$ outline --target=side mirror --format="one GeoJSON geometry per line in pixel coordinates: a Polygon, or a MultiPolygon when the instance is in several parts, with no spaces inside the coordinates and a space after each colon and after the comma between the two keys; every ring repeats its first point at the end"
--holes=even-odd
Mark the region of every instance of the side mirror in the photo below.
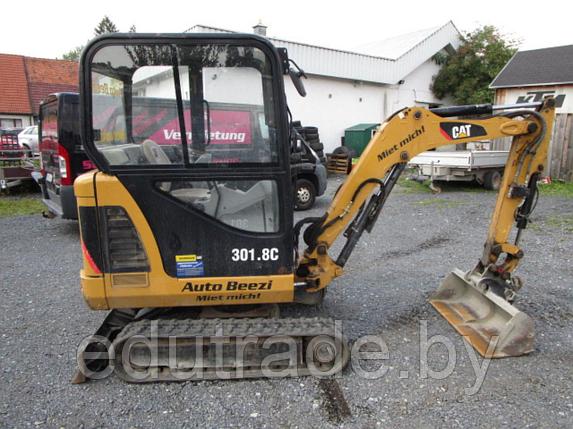
{"type": "Polygon", "coordinates": [[[304,85],[301,78],[302,77],[306,78],[305,72],[299,69],[297,71],[292,68],[289,68],[288,72],[292,82],[296,89],[299,94],[303,97],[305,97],[307,93],[306,92],[304,85]]]}

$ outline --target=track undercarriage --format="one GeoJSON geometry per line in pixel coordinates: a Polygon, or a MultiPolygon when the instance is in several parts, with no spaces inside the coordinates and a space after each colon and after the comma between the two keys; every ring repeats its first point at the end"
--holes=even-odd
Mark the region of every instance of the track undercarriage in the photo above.
{"type": "Polygon", "coordinates": [[[345,367],[349,359],[348,345],[342,334],[340,325],[330,318],[279,318],[277,306],[259,306],[240,312],[228,312],[211,308],[190,315],[188,311],[177,309],[163,309],[139,311],[129,310],[113,310],[96,333],[78,354],[79,369],[72,382],[79,383],[92,379],[104,378],[114,372],[125,381],[137,383],[147,382],[253,378],[262,377],[330,376],[339,372],[345,367]]]}

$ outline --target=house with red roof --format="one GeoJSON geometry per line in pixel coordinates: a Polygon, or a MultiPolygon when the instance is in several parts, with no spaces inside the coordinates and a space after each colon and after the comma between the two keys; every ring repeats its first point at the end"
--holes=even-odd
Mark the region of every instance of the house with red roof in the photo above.
{"type": "Polygon", "coordinates": [[[26,127],[37,122],[40,102],[52,93],[61,92],[78,92],[78,63],[71,61],[27,57],[19,55],[0,54],[0,128],[26,127]]]}

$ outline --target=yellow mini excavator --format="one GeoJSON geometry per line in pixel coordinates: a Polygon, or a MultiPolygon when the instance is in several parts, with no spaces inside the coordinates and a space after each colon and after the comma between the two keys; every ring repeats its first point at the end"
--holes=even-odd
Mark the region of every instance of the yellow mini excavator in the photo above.
{"type": "Polygon", "coordinates": [[[407,107],[389,117],[372,139],[323,216],[293,222],[292,179],[289,164],[291,149],[303,145],[291,126],[282,79],[287,73],[302,96],[304,72],[289,58],[286,50],[274,47],[267,39],[253,35],[227,34],[111,34],[90,42],[81,59],[81,131],[84,148],[98,169],[78,177],[74,186],[78,203],[83,261],[81,276],[82,294],[92,310],[111,310],[100,329],[81,347],[76,382],[100,377],[113,369],[128,382],[316,374],[327,375],[339,372],[348,361],[348,346],[334,321],[326,318],[280,318],[277,303],[318,304],[323,298],[326,287],[339,276],[364,230],[370,233],[394,185],[411,157],[439,146],[506,137],[513,138],[484,250],[474,269],[450,273],[429,301],[484,357],[518,356],[533,351],[533,321],[511,304],[522,282],[513,274],[524,254],[518,243],[537,199],[537,181],[543,171],[554,118],[554,100],[509,106],[478,105],[431,108],[407,107]],[[328,254],[335,239],[345,240],[337,257],[328,254]],[[305,249],[299,254],[299,237],[304,239],[305,249]]]}

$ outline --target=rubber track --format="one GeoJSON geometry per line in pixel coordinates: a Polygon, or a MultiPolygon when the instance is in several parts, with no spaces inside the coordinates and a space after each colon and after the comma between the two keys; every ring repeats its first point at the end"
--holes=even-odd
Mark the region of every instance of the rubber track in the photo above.
{"type": "MultiPolygon", "coordinates": [[[[333,335],[335,326],[334,320],[329,318],[279,318],[275,319],[263,318],[234,318],[229,319],[157,319],[156,322],[158,338],[173,336],[182,338],[197,337],[232,337],[259,336],[263,337],[276,336],[308,337],[322,335],[333,335]]],[[[126,340],[130,337],[138,335],[149,336],[153,320],[141,320],[129,324],[122,330],[113,343],[117,344],[126,340]]]]}
{"type": "MultiPolygon", "coordinates": [[[[349,360],[348,347],[346,340],[342,337],[342,333],[335,332],[335,323],[333,319],[327,318],[240,318],[234,319],[170,319],[142,320],[131,323],[124,328],[114,341],[114,345],[120,350],[123,342],[127,341],[130,337],[141,336],[148,338],[151,334],[152,322],[157,322],[154,328],[158,339],[171,337],[184,338],[224,338],[256,336],[261,338],[274,336],[303,337],[316,337],[322,335],[333,337],[340,335],[342,342],[341,358],[342,362],[329,375],[339,372],[345,367],[349,360]]],[[[120,362],[116,362],[117,376],[128,382],[141,383],[164,381],[210,380],[221,379],[220,373],[211,369],[205,369],[201,373],[188,376],[188,373],[166,368],[153,372],[153,377],[134,378],[122,369],[120,362]]],[[[240,374],[231,370],[225,378],[234,379],[285,376],[278,373],[265,373],[260,369],[244,369],[240,374]]],[[[312,375],[306,366],[296,366],[296,376],[312,375]]]]}

